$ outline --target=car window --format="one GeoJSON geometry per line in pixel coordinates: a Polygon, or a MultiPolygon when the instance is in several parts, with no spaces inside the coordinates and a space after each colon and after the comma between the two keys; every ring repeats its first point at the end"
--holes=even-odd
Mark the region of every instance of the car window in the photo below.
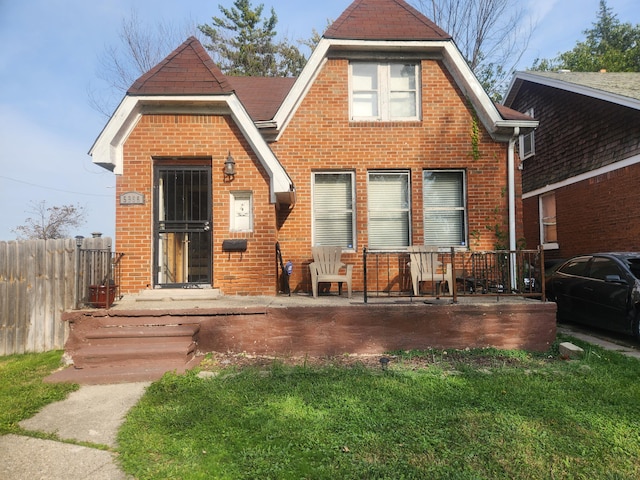
{"type": "Polygon", "coordinates": [[[609,258],[601,257],[594,257],[590,267],[589,277],[601,280],[605,280],[607,276],[612,275],[617,275],[621,278],[624,278],[624,274],[622,270],[615,261],[609,258]]]}
{"type": "Polygon", "coordinates": [[[568,261],[559,268],[558,271],[565,274],[571,275],[582,276],[586,276],[586,272],[588,263],[591,257],[580,257],[568,261]]]}
{"type": "Polygon", "coordinates": [[[629,257],[631,258],[627,258],[627,264],[632,274],[638,279],[640,279],[640,257],[629,257]]]}

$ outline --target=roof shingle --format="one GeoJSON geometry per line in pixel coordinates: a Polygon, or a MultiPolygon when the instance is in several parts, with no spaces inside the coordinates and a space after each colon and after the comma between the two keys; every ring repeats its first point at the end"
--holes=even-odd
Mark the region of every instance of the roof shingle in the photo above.
{"type": "Polygon", "coordinates": [[[250,77],[230,76],[226,78],[232,86],[240,100],[251,117],[255,121],[263,121],[272,120],[277,111],[294,84],[296,79],[295,77],[250,77]]]}
{"type": "Polygon", "coordinates": [[[324,34],[324,38],[333,39],[364,40],[403,40],[407,41],[440,40],[448,40],[452,37],[417,10],[402,0],[355,0],[327,30],[324,34]]]}
{"type": "Polygon", "coordinates": [[[214,63],[201,44],[195,37],[189,37],[186,41],[171,53],[160,63],[137,80],[127,91],[127,95],[206,95],[228,93],[232,91],[231,86],[221,71],[214,63]]]}

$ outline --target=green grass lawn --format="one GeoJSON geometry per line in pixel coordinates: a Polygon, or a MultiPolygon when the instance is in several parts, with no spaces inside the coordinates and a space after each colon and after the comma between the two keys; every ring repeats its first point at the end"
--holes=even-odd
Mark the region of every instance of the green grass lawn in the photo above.
{"type": "Polygon", "coordinates": [[[18,425],[20,421],[31,417],[47,404],[64,399],[71,392],[78,389],[78,385],[70,384],[46,384],[41,381],[60,366],[62,351],[52,351],[46,353],[15,355],[0,357],[0,435],[11,433],[23,433],[18,425]]]}
{"type": "Polygon", "coordinates": [[[560,360],[556,348],[544,355],[486,350],[463,352],[410,352],[394,357],[387,370],[359,365],[287,366],[275,360],[269,367],[213,368],[218,375],[208,379],[197,378],[195,371],[184,376],[168,375],[151,386],[138,405],[130,413],[119,435],[121,460],[126,471],[139,479],[510,479],[640,479],[640,361],[573,341],[587,349],[584,359],[577,361],[560,360]]]}

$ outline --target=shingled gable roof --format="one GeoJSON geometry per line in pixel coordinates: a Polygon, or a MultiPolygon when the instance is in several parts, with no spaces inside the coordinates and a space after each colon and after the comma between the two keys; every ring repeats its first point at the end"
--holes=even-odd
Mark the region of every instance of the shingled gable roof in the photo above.
{"type": "Polygon", "coordinates": [[[272,119],[286,96],[295,82],[296,77],[247,77],[229,76],[227,78],[252,119],[256,122],[268,121],[272,119]]]}
{"type": "Polygon", "coordinates": [[[275,203],[291,203],[292,181],[258,130],[246,107],[238,97],[229,81],[214,63],[196,38],[190,37],[159,64],[137,80],[132,86],[92,146],[89,153],[93,158],[93,162],[117,174],[123,174],[124,152],[123,146],[147,107],[152,107],[157,112],[173,113],[178,109],[183,112],[185,107],[196,111],[229,114],[269,174],[271,201],[275,203]]]}
{"type": "Polygon", "coordinates": [[[417,10],[402,0],[355,0],[342,14],[324,33],[324,38],[332,39],[369,40],[448,40],[452,37],[417,10]]]}
{"type": "Polygon", "coordinates": [[[161,62],[138,79],[127,91],[127,95],[206,95],[231,93],[233,89],[225,76],[212,60],[199,41],[193,35],[172,52],[161,62]]]}
{"type": "Polygon", "coordinates": [[[640,73],[636,72],[538,72],[527,71],[523,72],[516,72],[513,78],[505,96],[504,105],[511,105],[525,83],[537,84],[598,99],[630,108],[640,109],[640,73]]]}
{"type": "Polygon", "coordinates": [[[494,140],[505,142],[512,140],[518,132],[522,133],[537,127],[537,121],[509,109],[497,106],[484,90],[450,36],[425,16],[402,0],[355,0],[327,30],[314,50],[305,67],[275,115],[272,122],[265,122],[264,127],[274,129],[276,141],[286,128],[331,52],[349,56],[351,52],[368,52],[374,54],[378,52],[411,52],[436,58],[440,58],[456,84],[473,105],[479,118],[494,140]]]}

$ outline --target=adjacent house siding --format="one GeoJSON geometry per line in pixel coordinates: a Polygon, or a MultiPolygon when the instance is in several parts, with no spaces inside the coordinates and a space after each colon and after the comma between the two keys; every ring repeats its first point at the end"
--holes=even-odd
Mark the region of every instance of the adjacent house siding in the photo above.
{"type": "MultiPolygon", "coordinates": [[[[559,249],[547,251],[544,258],[551,260],[567,258],[576,255],[601,251],[640,251],[640,191],[638,187],[640,180],[640,163],[632,166],[619,169],[555,190],[559,249]]],[[[526,238],[538,238],[540,226],[539,221],[539,195],[524,199],[524,215],[530,220],[525,225],[526,238]]]]}
{"type": "Polygon", "coordinates": [[[537,84],[527,83],[526,88],[522,87],[510,107],[522,112],[534,107],[536,119],[540,121],[540,125],[535,132],[536,154],[524,161],[523,190],[526,193],[600,167],[640,154],[640,111],[601,100],[537,84]]]}
{"type": "MultiPolygon", "coordinates": [[[[507,95],[508,106],[522,112],[533,107],[539,126],[535,132],[535,155],[524,160],[522,176],[524,227],[527,246],[537,245],[540,241],[539,196],[554,191],[557,223],[557,248],[546,249],[545,260],[564,259],[578,254],[616,250],[627,251],[640,250],[640,189],[640,167],[637,162],[640,157],[640,110],[626,106],[634,101],[631,97],[616,96],[617,89],[609,90],[615,78],[606,73],[562,74],[529,74],[517,77],[512,89],[507,95]],[[558,88],[544,85],[551,78],[558,88]],[[582,89],[580,94],[572,92],[579,84],[582,89]]],[[[619,81],[631,85],[634,80],[630,77],[623,77],[619,81]]]]}

